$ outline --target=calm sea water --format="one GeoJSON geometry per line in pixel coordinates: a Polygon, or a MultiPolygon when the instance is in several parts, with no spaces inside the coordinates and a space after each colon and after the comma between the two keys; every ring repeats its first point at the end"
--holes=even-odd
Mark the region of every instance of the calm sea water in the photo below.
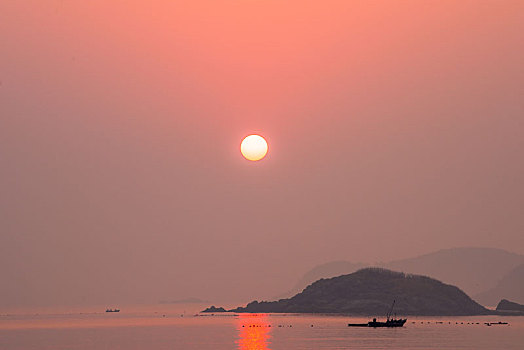
{"type": "Polygon", "coordinates": [[[103,309],[91,310],[75,310],[55,312],[49,310],[36,312],[13,312],[0,314],[0,349],[18,350],[43,349],[80,349],[120,349],[133,350],[144,349],[153,350],[168,349],[229,350],[233,349],[248,350],[354,349],[524,349],[524,317],[507,317],[489,316],[475,317],[409,318],[404,328],[394,329],[348,328],[347,323],[364,322],[368,319],[337,316],[315,315],[244,314],[236,315],[194,316],[195,306],[158,305],[150,307],[122,308],[121,313],[105,313],[103,309]],[[508,321],[509,325],[486,326],[484,322],[508,321]]]}

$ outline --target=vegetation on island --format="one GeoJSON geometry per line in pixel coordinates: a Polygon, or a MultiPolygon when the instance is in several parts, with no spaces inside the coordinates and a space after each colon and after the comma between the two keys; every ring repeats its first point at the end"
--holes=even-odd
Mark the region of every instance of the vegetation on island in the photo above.
{"type": "Polygon", "coordinates": [[[355,315],[385,315],[395,299],[395,307],[394,312],[399,315],[454,316],[477,315],[489,314],[491,312],[474,301],[457,287],[443,283],[430,277],[402,273],[380,268],[365,268],[351,274],[325,279],[321,279],[311,284],[301,292],[290,298],[271,302],[265,301],[260,302],[254,301],[244,307],[240,307],[227,311],[239,313],[247,312],[260,313],[337,313],[355,315]]]}

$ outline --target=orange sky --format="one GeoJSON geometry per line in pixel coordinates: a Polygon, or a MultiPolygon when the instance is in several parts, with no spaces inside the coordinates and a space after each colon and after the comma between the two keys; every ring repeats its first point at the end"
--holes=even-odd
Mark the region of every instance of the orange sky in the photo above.
{"type": "Polygon", "coordinates": [[[331,260],[376,261],[405,257],[454,246],[489,246],[524,253],[523,119],[524,111],[524,3],[520,1],[125,1],[3,1],[0,5],[0,210],[2,217],[0,241],[0,270],[7,281],[0,288],[0,304],[27,304],[107,302],[132,289],[130,302],[194,296],[210,299],[246,299],[277,294],[291,287],[302,273],[314,265],[331,260]],[[242,137],[259,132],[270,142],[270,152],[263,162],[247,163],[237,150],[242,137]]]}

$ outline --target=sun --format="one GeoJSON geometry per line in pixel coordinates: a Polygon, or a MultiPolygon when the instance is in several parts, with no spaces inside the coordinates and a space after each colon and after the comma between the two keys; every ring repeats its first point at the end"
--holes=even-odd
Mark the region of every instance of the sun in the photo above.
{"type": "Polygon", "coordinates": [[[246,137],[242,140],[240,148],[242,154],[247,160],[254,161],[258,161],[264,158],[268,151],[268,145],[266,141],[262,136],[253,134],[246,137]]]}

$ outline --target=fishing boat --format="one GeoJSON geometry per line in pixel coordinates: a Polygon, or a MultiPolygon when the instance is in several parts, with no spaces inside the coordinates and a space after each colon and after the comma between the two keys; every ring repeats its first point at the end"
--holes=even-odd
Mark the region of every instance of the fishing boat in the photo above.
{"type": "Polygon", "coordinates": [[[401,319],[393,318],[391,317],[393,309],[395,303],[395,299],[390,310],[387,314],[387,318],[385,322],[380,322],[379,320],[378,322],[376,318],[373,318],[373,320],[366,323],[350,323],[349,322],[348,327],[371,327],[375,328],[380,327],[389,327],[387,328],[396,327],[403,327],[403,326],[407,320],[408,319],[401,319]]]}
{"type": "Polygon", "coordinates": [[[105,312],[108,312],[106,313],[111,312],[120,312],[120,309],[115,309],[117,308],[113,309],[108,308],[105,312]]]}

